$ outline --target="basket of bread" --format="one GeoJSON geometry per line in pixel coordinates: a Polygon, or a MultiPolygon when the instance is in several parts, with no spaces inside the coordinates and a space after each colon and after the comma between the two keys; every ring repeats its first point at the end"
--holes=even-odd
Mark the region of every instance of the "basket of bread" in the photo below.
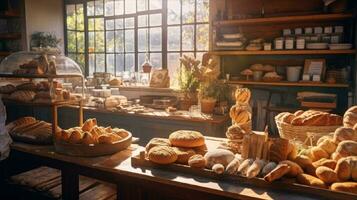
{"type": "Polygon", "coordinates": [[[73,156],[83,156],[87,157],[107,155],[115,153],[125,149],[131,145],[132,141],[132,134],[124,129],[115,128],[98,126],[97,120],[93,118],[94,119],[89,119],[84,122],[83,126],[79,127],[75,127],[65,130],[56,133],[55,140],[55,148],[57,152],[73,156]]]}
{"type": "Polygon", "coordinates": [[[320,111],[312,110],[305,111],[299,110],[294,113],[285,112],[278,114],[275,118],[280,137],[291,140],[296,140],[302,142],[306,142],[306,140],[311,138],[313,144],[316,144],[317,140],[321,137],[334,131],[342,125],[342,117],[338,115],[320,111]]]}

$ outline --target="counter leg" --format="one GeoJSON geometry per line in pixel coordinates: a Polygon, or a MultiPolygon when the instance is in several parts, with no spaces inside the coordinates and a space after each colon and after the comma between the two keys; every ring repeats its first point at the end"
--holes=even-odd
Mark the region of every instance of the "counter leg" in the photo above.
{"type": "Polygon", "coordinates": [[[62,199],[67,200],[75,200],[79,199],[79,178],[78,174],[75,173],[70,170],[66,169],[63,169],[61,172],[62,184],[62,199]]]}

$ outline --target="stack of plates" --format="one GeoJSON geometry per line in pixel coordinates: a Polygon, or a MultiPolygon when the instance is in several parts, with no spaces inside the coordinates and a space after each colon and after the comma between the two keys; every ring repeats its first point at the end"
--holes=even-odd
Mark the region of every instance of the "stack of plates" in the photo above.
{"type": "Polygon", "coordinates": [[[348,43],[342,43],[340,44],[329,44],[329,48],[332,50],[343,50],[350,49],[352,48],[352,44],[348,43]]]}
{"type": "Polygon", "coordinates": [[[328,43],[308,43],[306,46],[307,49],[312,49],[317,50],[328,49],[328,43]]]}

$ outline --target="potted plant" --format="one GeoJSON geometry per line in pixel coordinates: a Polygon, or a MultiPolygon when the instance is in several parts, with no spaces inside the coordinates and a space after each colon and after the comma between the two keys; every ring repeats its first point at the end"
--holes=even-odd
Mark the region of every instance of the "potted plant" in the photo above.
{"type": "Polygon", "coordinates": [[[180,109],[183,110],[189,110],[189,108],[193,105],[197,104],[197,90],[199,86],[199,69],[198,67],[200,63],[200,61],[196,60],[192,57],[191,57],[184,55],[184,56],[180,58],[181,64],[182,64],[178,72],[178,85],[182,94],[182,96],[180,99],[180,109]]]}
{"type": "Polygon", "coordinates": [[[58,53],[59,51],[58,44],[59,44],[61,40],[57,38],[57,37],[55,34],[43,32],[36,32],[31,35],[31,40],[30,45],[32,50],[39,51],[44,51],[58,53]]]}

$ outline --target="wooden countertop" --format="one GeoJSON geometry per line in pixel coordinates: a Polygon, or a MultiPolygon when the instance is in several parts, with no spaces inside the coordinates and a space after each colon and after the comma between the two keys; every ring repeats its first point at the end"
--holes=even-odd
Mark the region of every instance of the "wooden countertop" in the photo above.
{"type": "Polygon", "coordinates": [[[168,187],[178,193],[182,189],[206,193],[227,198],[240,199],[278,199],[301,200],[317,199],[319,198],[300,193],[284,191],[282,186],[282,190],[275,190],[264,188],[255,187],[250,185],[244,185],[237,182],[194,176],[195,175],[185,174],[178,172],[168,171],[164,169],[145,169],[132,167],[130,157],[137,154],[145,148],[134,144],[126,150],[122,151],[110,156],[105,156],[92,158],[78,157],[72,157],[56,153],[53,146],[43,146],[33,145],[15,142],[11,145],[12,151],[26,157],[34,157],[38,161],[42,161],[47,164],[53,163],[52,167],[69,166],[73,169],[78,168],[78,173],[100,179],[104,177],[108,177],[106,181],[114,182],[116,179],[121,180],[125,178],[132,180],[136,183],[142,182],[146,184],[157,184],[168,187]]]}

